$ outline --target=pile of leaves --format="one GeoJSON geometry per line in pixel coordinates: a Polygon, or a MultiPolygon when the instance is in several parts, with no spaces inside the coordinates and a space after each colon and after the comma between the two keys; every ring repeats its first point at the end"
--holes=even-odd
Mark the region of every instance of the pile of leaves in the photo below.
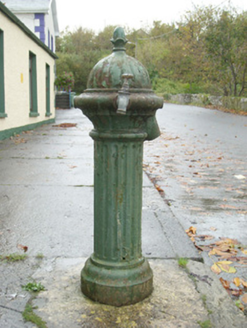
{"type": "Polygon", "coordinates": [[[207,251],[209,256],[213,256],[217,259],[210,268],[215,273],[219,275],[224,273],[231,274],[235,274],[235,277],[230,281],[226,280],[222,277],[219,279],[221,283],[231,297],[235,299],[239,299],[236,303],[239,308],[243,311],[245,310],[245,306],[247,306],[247,281],[241,277],[236,276],[237,271],[236,267],[243,267],[247,266],[247,251],[237,240],[228,238],[222,238],[221,237],[219,241],[215,241],[209,244],[205,245],[199,245],[198,241],[203,241],[212,239],[215,237],[208,235],[197,235],[195,227],[191,226],[186,232],[194,244],[196,248],[200,251],[207,251]]]}
{"type": "Polygon", "coordinates": [[[52,127],[66,128],[75,127],[78,125],[75,123],[62,123],[57,125],[52,125],[52,127]]]}

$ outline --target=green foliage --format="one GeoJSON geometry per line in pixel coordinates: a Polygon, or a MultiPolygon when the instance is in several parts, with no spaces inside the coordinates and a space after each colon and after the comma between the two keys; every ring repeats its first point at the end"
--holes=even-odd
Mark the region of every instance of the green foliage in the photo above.
{"type": "Polygon", "coordinates": [[[112,46],[110,40],[112,37],[113,31],[115,27],[109,26],[97,36],[90,30],[79,28],[73,32],[67,30],[62,33],[62,36],[59,40],[57,47],[57,54],[59,58],[56,66],[57,76],[61,76],[64,71],[72,72],[74,79],[74,86],[73,90],[80,94],[87,88],[87,80],[91,70],[98,61],[111,53],[112,46]]]}
{"type": "Polygon", "coordinates": [[[198,324],[199,324],[201,328],[212,328],[212,324],[210,320],[207,320],[203,322],[199,321],[198,320],[198,324]]]}
{"type": "Polygon", "coordinates": [[[154,90],[157,94],[162,96],[167,99],[167,95],[172,94],[186,93],[195,94],[204,92],[204,87],[197,83],[190,83],[192,84],[187,83],[183,83],[178,81],[174,81],[164,78],[157,78],[152,80],[152,86],[154,90]]]}
{"type": "Polygon", "coordinates": [[[41,283],[31,282],[21,287],[23,288],[23,289],[27,291],[38,292],[45,290],[45,288],[41,283]]]}
{"type": "Polygon", "coordinates": [[[31,304],[29,303],[27,303],[25,309],[22,314],[24,320],[27,321],[34,323],[38,328],[47,328],[46,323],[37,315],[33,312],[33,308],[31,304]]]}
{"type": "Polygon", "coordinates": [[[225,96],[233,95],[234,96],[239,96],[244,93],[245,85],[245,77],[247,69],[247,58],[246,54],[247,48],[247,41],[246,37],[247,31],[247,13],[238,14],[233,8],[231,11],[227,10],[219,10],[214,20],[211,20],[205,32],[205,46],[211,65],[217,74],[215,77],[222,88],[225,96]]]}
{"type": "Polygon", "coordinates": [[[235,303],[235,305],[239,308],[240,308],[242,304],[240,300],[237,300],[235,303]]]}
{"type": "Polygon", "coordinates": [[[188,259],[186,258],[179,258],[178,261],[178,265],[183,268],[186,268],[188,261],[188,259]]]}
{"type": "MultiPolygon", "coordinates": [[[[167,94],[184,93],[206,93],[216,95],[230,95],[247,96],[246,86],[247,68],[247,12],[240,13],[229,5],[227,7],[195,6],[193,10],[186,12],[177,24],[166,24],[159,21],[154,21],[152,26],[136,30],[126,30],[127,38],[130,42],[126,46],[128,55],[132,56],[139,60],[147,69],[151,79],[153,87],[157,93],[166,97],[167,94]]],[[[72,72],[75,80],[74,91],[81,94],[87,86],[87,80],[91,70],[98,61],[111,53],[112,46],[110,41],[115,26],[108,26],[97,35],[91,30],[80,28],[72,32],[67,29],[63,33],[57,44],[57,53],[59,58],[57,62],[57,75],[61,76],[64,71],[72,72]]]]}
{"type": "Polygon", "coordinates": [[[184,88],[182,83],[178,82],[175,82],[165,78],[160,78],[158,79],[154,79],[152,85],[154,90],[158,95],[171,94],[183,93],[184,92],[184,88]]]}
{"type": "Polygon", "coordinates": [[[55,83],[56,87],[57,85],[58,91],[67,91],[67,92],[71,91],[74,85],[74,77],[72,72],[68,72],[66,71],[56,77],[55,83]]]}
{"type": "Polygon", "coordinates": [[[27,257],[27,255],[26,254],[22,254],[12,253],[13,254],[5,255],[0,255],[0,260],[2,261],[11,262],[22,261],[26,259],[27,257]]]}
{"type": "Polygon", "coordinates": [[[184,84],[184,93],[196,94],[201,93],[203,92],[203,88],[197,83],[188,83],[184,84]]]}

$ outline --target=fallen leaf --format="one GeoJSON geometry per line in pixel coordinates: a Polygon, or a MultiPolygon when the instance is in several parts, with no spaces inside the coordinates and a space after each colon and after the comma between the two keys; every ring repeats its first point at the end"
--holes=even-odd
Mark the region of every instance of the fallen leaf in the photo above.
{"type": "Polygon", "coordinates": [[[210,227],[211,232],[212,231],[216,231],[217,229],[214,227],[210,227]]]}
{"type": "Polygon", "coordinates": [[[240,277],[240,281],[244,288],[247,288],[247,282],[245,281],[241,278],[240,277]]]}
{"type": "Polygon", "coordinates": [[[222,243],[233,245],[240,244],[240,243],[239,241],[235,239],[225,238],[221,237],[220,239],[222,240],[219,241],[214,243],[217,245],[224,244],[222,243]]]}
{"type": "Polygon", "coordinates": [[[196,244],[194,244],[197,249],[201,251],[204,251],[205,250],[204,247],[202,247],[196,244]]]}
{"type": "Polygon", "coordinates": [[[210,247],[206,245],[206,246],[199,245],[201,246],[195,245],[197,248],[203,251],[207,251],[206,252],[210,251],[210,247]]]}
{"type": "Polygon", "coordinates": [[[242,256],[232,256],[228,258],[229,260],[237,262],[241,264],[247,264],[247,258],[242,256]]]}
{"type": "Polygon", "coordinates": [[[230,281],[224,280],[222,277],[219,279],[221,283],[225,289],[229,289],[230,287],[230,281]]]}
{"type": "Polygon", "coordinates": [[[196,234],[196,232],[197,228],[192,226],[190,228],[186,230],[187,235],[189,233],[196,234]]]}
{"type": "Polygon", "coordinates": [[[29,251],[28,250],[28,247],[20,244],[19,245],[18,243],[17,248],[23,250],[25,252],[29,251]]]}
{"type": "Polygon", "coordinates": [[[229,266],[229,264],[233,263],[230,261],[221,261],[216,263],[222,271],[229,273],[234,273],[236,272],[236,268],[232,267],[229,266]]]}
{"type": "Polygon", "coordinates": [[[246,255],[247,255],[247,250],[242,250],[242,253],[246,255]]]}
{"type": "Polygon", "coordinates": [[[231,294],[236,297],[238,297],[242,294],[242,290],[241,289],[239,290],[235,290],[231,291],[231,294]]]}
{"type": "Polygon", "coordinates": [[[223,264],[228,265],[233,263],[230,261],[220,261],[216,263],[219,264],[223,264]]]}
{"type": "Polygon", "coordinates": [[[214,273],[218,274],[222,271],[221,270],[217,265],[215,262],[211,267],[211,269],[214,273]]]}
{"type": "Polygon", "coordinates": [[[78,167],[74,165],[69,165],[70,166],[68,167],[72,169],[78,167]]]}
{"type": "Polygon", "coordinates": [[[240,278],[236,277],[233,279],[233,283],[238,287],[239,287],[241,283],[240,278]]]}
{"type": "Polygon", "coordinates": [[[227,252],[221,251],[221,250],[217,248],[213,248],[208,254],[209,256],[214,255],[218,255],[225,258],[228,258],[232,256],[232,254],[227,252]]]}
{"type": "Polygon", "coordinates": [[[230,266],[225,264],[221,264],[217,263],[221,270],[225,272],[228,272],[228,274],[230,270],[230,266]]]}
{"type": "Polygon", "coordinates": [[[237,271],[235,267],[230,267],[229,271],[227,272],[230,273],[236,273],[237,271]]]}
{"type": "Polygon", "coordinates": [[[247,304],[247,293],[245,293],[241,298],[242,303],[247,304]]]}
{"type": "Polygon", "coordinates": [[[233,209],[237,209],[237,207],[230,205],[225,204],[221,204],[220,207],[222,208],[233,209]]]}
{"type": "Polygon", "coordinates": [[[164,192],[164,191],[161,187],[156,184],[155,186],[158,191],[160,192],[164,192]]]}
{"type": "Polygon", "coordinates": [[[243,304],[240,303],[238,306],[238,308],[242,311],[244,311],[244,307],[243,304]]]}
{"type": "Polygon", "coordinates": [[[52,127],[63,127],[61,128],[75,127],[78,125],[74,123],[63,123],[56,125],[52,125],[52,127]]]}

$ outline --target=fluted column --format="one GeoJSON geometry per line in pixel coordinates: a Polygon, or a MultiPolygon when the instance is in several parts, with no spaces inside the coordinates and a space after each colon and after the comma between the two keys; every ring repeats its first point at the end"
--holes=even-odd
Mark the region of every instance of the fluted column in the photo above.
{"type": "Polygon", "coordinates": [[[149,295],[152,290],[152,272],[147,261],[142,257],[141,242],[142,189],[142,172],[143,142],[148,134],[144,133],[104,133],[93,130],[90,134],[94,141],[94,252],[82,271],[82,281],[81,286],[84,294],[97,301],[118,306],[137,302],[149,295]]]}
{"type": "MultiPolygon", "coordinates": [[[[141,221],[142,199],[142,170],[143,140],[136,141],[119,134],[119,139],[112,140],[105,136],[100,136],[96,133],[91,133],[95,141],[95,150],[94,154],[95,164],[94,180],[95,184],[94,195],[94,256],[96,258],[111,262],[128,262],[141,258],[141,221]]],[[[140,138],[144,139],[145,134],[140,134],[140,138]]]]}

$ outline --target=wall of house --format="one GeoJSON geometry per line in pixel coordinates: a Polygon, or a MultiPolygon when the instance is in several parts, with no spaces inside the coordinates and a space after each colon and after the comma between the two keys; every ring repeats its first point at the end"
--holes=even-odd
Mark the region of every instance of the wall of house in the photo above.
{"type": "Polygon", "coordinates": [[[55,52],[55,35],[53,19],[52,13],[52,9],[51,7],[48,14],[41,13],[39,14],[32,13],[26,14],[21,14],[19,13],[15,15],[32,31],[32,32],[54,52],[55,52]],[[42,26],[43,21],[44,19],[44,26],[42,26]],[[53,47],[52,45],[53,42],[53,47]]]}
{"type": "Polygon", "coordinates": [[[55,35],[53,19],[52,12],[52,8],[50,8],[49,14],[45,15],[45,29],[46,39],[45,43],[54,53],[55,51],[55,35]],[[53,42],[53,47],[52,45],[53,42]]]}
{"type": "Polygon", "coordinates": [[[4,130],[17,128],[18,127],[38,124],[42,122],[54,120],[55,114],[54,97],[55,99],[54,86],[54,70],[55,60],[40,46],[31,39],[14,23],[10,20],[0,11],[0,28],[4,34],[4,58],[5,102],[5,112],[8,116],[5,118],[0,118],[0,132],[4,130]],[[36,55],[37,67],[37,80],[38,110],[39,116],[35,117],[30,117],[29,88],[29,51],[36,55]],[[46,64],[50,65],[50,108],[51,116],[47,117],[46,114],[46,64]]]}
{"type": "MultiPolygon", "coordinates": [[[[30,29],[30,30],[34,32],[34,14],[21,14],[19,13],[15,15],[30,29]]],[[[40,36],[38,35],[37,35],[38,37],[40,36]]]]}

